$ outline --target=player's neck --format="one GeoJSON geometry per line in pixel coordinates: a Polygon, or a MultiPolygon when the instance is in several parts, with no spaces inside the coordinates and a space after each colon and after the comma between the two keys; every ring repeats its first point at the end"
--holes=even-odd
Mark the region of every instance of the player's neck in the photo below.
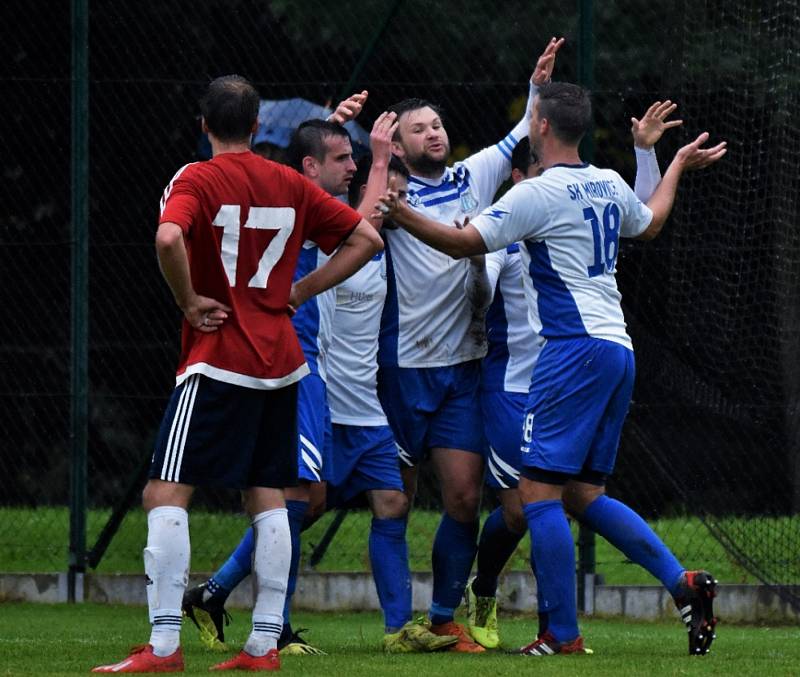
{"type": "Polygon", "coordinates": [[[545,170],[555,165],[578,165],[583,164],[577,146],[570,146],[559,144],[545,144],[544,148],[540,149],[540,159],[543,169],[545,170]]]}
{"type": "Polygon", "coordinates": [[[212,157],[226,153],[240,153],[249,151],[250,149],[249,139],[245,141],[230,142],[217,140],[213,136],[209,136],[212,149],[212,157]]]}

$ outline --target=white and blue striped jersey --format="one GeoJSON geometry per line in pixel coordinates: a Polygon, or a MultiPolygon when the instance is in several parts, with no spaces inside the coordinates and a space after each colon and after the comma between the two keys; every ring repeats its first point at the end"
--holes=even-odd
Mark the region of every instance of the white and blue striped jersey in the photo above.
{"type": "MultiPolygon", "coordinates": [[[[487,347],[481,330],[476,331],[474,313],[463,291],[470,263],[466,260],[455,260],[423,243],[402,229],[385,231],[388,279],[388,292],[381,330],[379,364],[386,366],[413,367],[437,367],[453,365],[484,357],[487,347]]],[[[503,140],[446,169],[438,180],[410,176],[407,197],[409,206],[435,221],[453,226],[455,221],[463,222],[466,217],[473,218],[490,205],[500,185],[510,174],[512,149],[528,133],[529,119],[523,118],[503,140]]],[[[527,112],[536,90],[531,86],[527,112]]]]}
{"type": "Polygon", "coordinates": [[[545,338],[589,336],[614,341],[632,349],[624,320],[615,275],[620,236],[634,237],[642,233],[652,221],[652,211],[639,200],[631,189],[615,171],[584,165],[556,165],[546,170],[540,177],[519,183],[473,221],[489,251],[497,251],[515,242],[520,242],[529,319],[532,328],[545,338]]]}
{"type": "Polygon", "coordinates": [[[486,314],[486,333],[488,345],[487,354],[482,363],[482,373],[481,388],[485,391],[498,391],[528,393],[533,369],[544,341],[539,335],[532,332],[528,317],[528,312],[523,285],[523,268],[518,244],[514,243],[501,250],[486,254],[486,271],[490,288],[493,292],[492,302],[486,314]]]}
{"type": "Polygon", "coordinates": [[[328,379],[328,399],[331,412],[331,421],[336,424],[360,426],[387,426],[387,420],[377,396],[377,365],[378,339],[387,286],[386,279],[386,259],[382,250],[354,275],[335,287],[336,308],[333,320],[332,340],[328,353],[327,367],[328,379]]]}
{"type": "MultiPolygon", "coordinates": [[[[299,307],[292,321],[311,373],[318,375],[326,381],[326,355],[330,347],[332,323],[335,306],[335,291],[331,289],[311,298],[299,307]]],[[[325,263],[329,258],[314,242],[306,241],[301,249],[293,281],[297,281],[325,263]]]]}

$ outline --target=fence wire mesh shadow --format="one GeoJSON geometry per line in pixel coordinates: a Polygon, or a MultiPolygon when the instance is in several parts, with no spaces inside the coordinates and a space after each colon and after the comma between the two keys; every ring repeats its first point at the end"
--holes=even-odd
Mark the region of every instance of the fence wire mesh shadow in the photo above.
{"type": "MultiPolygon", "coordinates": [[[[555,77],[575,82],[582,49],[594,57],[595,163],[634,177],[628,121],[655,100],[676,99],[685,124],[658,144],[662,168],[675,149],[704,129],[729,142],[729,154],[717,169],[688,177],[664,235],[652,244],[626,244],[620,253],[618,278],[639,364],[634,403],[623,437],[617,475],[608,489],[641,511],[689,566],[703,565],[716,550],[728,580],[763,580],[791,597],[800,581],[800,414],[797,407],[800,388],[800,237],[797,225],[798,80],[800,45],[800,4],[795,0],[717,3],[676,0],[624,11],[612,3],[595,3],[592,41],[578,43],[578,7],[511,1],[501,15],[479,0],[432,4],[418,0],[317,2],[227,0],[89,3],[90,153],[90,377],[88,546],[92,545],[149,452],[174,377],[180,320],[158,270],[152,245],[160,192],[180,165],[203,157],[196,102],[209,77],[236,71],[253,80],[266,100],[300,97],[323,106],[362,88],[371,92],[360,121],[365,128],[391,103],[410,95],[441,102],[456,160],[501,139],[522,113],[532,61],[551,35],[566,35],[555,77]]],[[[6,122],[0,263],[4,272],[7,315],[0,347],[3,449],[0,458],[0,571],[49,571],[66,569],[69,482],[70,16],[66,6],[5,2],[7,32],[0,72],[6,122]]],[[[210,570],[223,560],[245,526],[235,496],[202,492],[193,514],[194,570],[210,570]]],[[[136,510],[128,513],[100,565],[100,571],[139,571],[145,518],[136,510]]],[[[427,569],[439,504],[435,483],[424,482],[409,533],[413,569],[427,569]]],[[[367,569],[364,514],[346,518],[319,567],[367,569]]],[[[631,581],[623,557],[600,547],[596,569],[610,581],[631,581]]],[[[329,514],[307,538],[307,558],[333,518],[329,514]]],[[[511,566],[526,567],[524,548],[511,566]]]]}

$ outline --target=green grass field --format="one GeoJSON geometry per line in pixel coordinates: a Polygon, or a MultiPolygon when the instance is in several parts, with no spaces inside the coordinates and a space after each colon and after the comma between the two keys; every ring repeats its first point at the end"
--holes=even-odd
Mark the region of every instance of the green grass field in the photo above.
{"type": "MultiPolygon", "coordinates": [[[[66,555],[68,547],[68,512],[63,508],[18,509],[0,508],[0,525],[15,525],[14,530],[0,530],[0,572],[49,572],[66,570],[66,555]]],[[[720,581],[728,583],[753,583],[757,581],[734,562],[698,519],[689,517],[652,521],[652,525],[687,568],[709,568],[720,581]]],[[[238,542],[246,526],[246,520],[242,515],[193,511],[190,515],[192,546],[192,572],[212,572],[223,562],[238,542]]],[[[349,513],[317,571],[369,571],[367,536],[371,517],[365,511],[349,513]]],[[[141,553],[146,538],[146,517],[139,508],[128,514],[97,571],[101,573],[138,573],[142,571],[141,553]]],[[[411,513],[408,534],[411,569],[417,571],[430,571],[431,544],[439,519],[439,513],[418,510],[411,513]]],[[[597,569],[609,584],[658,584],[643,569],[627,562],[624,557],[602,539],[597,538],[597,569]]],[[[305,562],[334,516],[329,513],[303,535],[303,554],[305,562]]],[[[88,514],[88,541],[91,548],[109,513],[96,510],[88,514]]],[[[513,570],[528,570],[529,547],[527,536],[508,566],[513,570]]]]}
{"type": "MultiPolygon", "coordinates": [[[[363,676],[454,675],[461,677],[534,673],[540,675],[730,675],[797,675],[800,670],[800,631],[795,627],[765,627],[721,626],[711,654],[704,657],[689,657],[685,636],[678,619],[671,623],[656,623],[591,620],[582,622],[582,631],[595,655],[531,658],[492,652],[478,656],[449,654],[385,656],[380,652],[381,620],[377,614],[296,614],[295,627],[312,627],[309,639],[329,652],[328,656],[285,657],[282,672],[288,675],[363,676]]],[[[88,604],[74,606],[7,603],[0,605],[0,675],[86,675],[92,666],[122,660],[131,644],[147,641],[149,633],[145,608],[88,604]]],[[[193,627],[187,622],[184,627],[184,649],[188,674],[207,674],[208,667],[231,654],[211,654],[200,645],[193,627]]],[[[513,647],[529,642],[536,623],[530,619],[500,617],[501,633],[505,646],[513,647]]],[[[249,631],[249,614],[237,613],[227,632],[232,646],[237,650],[249,631]]]]}

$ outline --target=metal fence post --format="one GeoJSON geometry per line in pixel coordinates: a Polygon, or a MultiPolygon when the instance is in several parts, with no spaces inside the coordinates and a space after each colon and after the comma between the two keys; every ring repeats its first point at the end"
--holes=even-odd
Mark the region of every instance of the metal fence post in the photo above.
{"type": "MultiPolygon", "coordinates": [[[[577,596],[579,610],[586,614],[591,614],[594,608],[595,544],[595,533],[582,523],[579,527],[578,548],[577,596]]],[[[593,0],[578,0],[578,36],[578,79],[580,84],[591,91],[594,84],[593,0]]],[[[594,159],[593,127],[581,143],[580,153],[583,161],[591,163],[594,159]]]]}
{"type": "Polygon", "coordinates": [[[89,87],[88,60],[89,0],[72,0],[71,7],[72,30],[71,101],[71,329],[70,436],[71,458],[70,491],[70,532],[68,586],[68,602],[82,601],[83,593],[82,579],[85,568],[87,493],[88,403],[88,245],[89,240],[88,217],[89,158],[88,151],[88,109],[89,87]]]}

